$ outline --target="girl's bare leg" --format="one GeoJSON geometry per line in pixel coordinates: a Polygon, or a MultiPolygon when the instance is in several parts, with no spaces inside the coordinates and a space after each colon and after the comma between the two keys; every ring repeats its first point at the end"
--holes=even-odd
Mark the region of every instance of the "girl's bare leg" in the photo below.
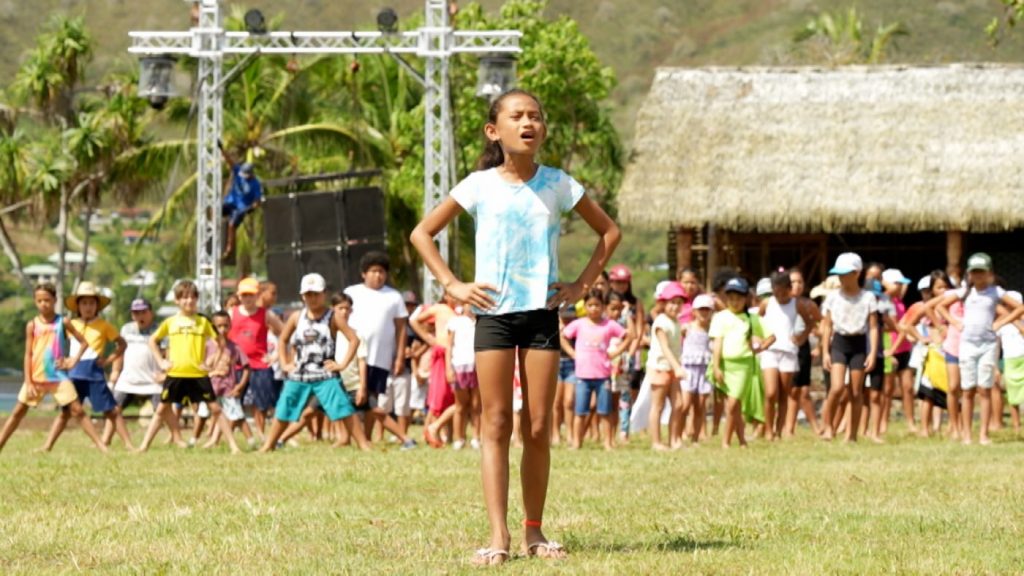
{"type": "Polygon", "coordinates": [[[989,428],[991,420],[992,405],[991,398],[992,390],[979,387],[978,394],[980,397],[980,406],[981,418],[979,434],[979,443],[983,445],[987,445],[991,443],[989,436],[989,428]]]}
{"type": "Polygon", "coordinates": [[[649,413],[648,430],[650,437],[651,435],[652,448],[656,450],[665,450],[669,448],[661,441],[661,416],[668,391],[668,386],[656,386],[652,385],[650,390],[651,404],[649,413]]]}
{"type": "Polygon", "coordinates": [[[963,390],[963,404],[961,412],[961,437],[964,444],[972,444],[974,400],[976,389],[963,390]]]}
{"type": "MultiPolygon", "coordinates": [[[[918,425],[915,418],[914,401],[914,370],[907,368],[902,368],[897,372],[898,384],[901,385],[903,409],[909,432],[916,433],[918,425]]],[[[924,422],[922,426],[928,426],[924,422]]]]}
{"type": "Polygon", "coordinates": [[[948,436],[954,440],[960,439],[962,423],[959,403],[962,396],[962,390],[960,386],[960,376],[959,365],[947,363],[948,392],[947,395],[947,408],[949,415],[948,436]]]}
{"type": "Polygon", "coordinates": [[[830,376],[830,380],[832,383],[825,401],[822,414],[822,419],[824,427],[823,439],[828,440],[834,439],[836,433],[835,418],[839,400],[845,388],[846,365],[833,363],[831,367],[830,376]]]}
{"type": "Polygon", "coordinates": [[[847,427],[846,440],[853,442],[857,441],[858,425],[862,410],[862,398],[865,373],[863,370],[851,370],[850,395],[851,417],[850,425],[847,427]]]}
{"type": "Polygon", "coordinates": [[[767,369],[762,371],[765,392],[764,405],[764,426],[759,429],[758,437],[764,438],[766,435],[770,442],[775,440],[775,422],[779,400],[779,392],[780,388],[779,377],[779,371],[776,369],[767,369]]]}
{"type": "MultiPolygon", "coordinates": [[[[515,349],[476,351],[476,362],[482,407],[481,465],[484,497],[491,531],[489,548],[509,551],[510,539],[507,523],[509,476],[509,447],[512,433],[513,403],[513,373],[515,366],[515,349]]],[[[524,385],[524,412],[526,409],[526,393],[524,385]]],[[[537,394],[534,399],[542,399],[545,394],[537,394]]]]}
{"type": "Polygon", "coordinates": [[[715,389],[712,394],[712,429],[711,436],[718,435],[720,424],[723,414],[725,401],[723,395],[715,389]]]}
{"type": "Polygon", "coordinates": [[[71,406],[77,405],[81,411],[81,405],[76,401],[70,405],[62,408],[54,420],[52,424],[46,440],[42,449],[43,451],[47,452],[51,451],[53,447],[65,429],[71,415],[71,406]]]}
{"type": "MultiPolygon", "coordinates": [[[[566,384],[563,380],[558,380],[553,402],[553,415],[551,445],[557,445],[561,443],[561,428],[565,420],[565,413],[562,409],[562,399],[564,395],[564,388],[566,384]]],[[[567,434],[571,436],[571,432],[567,430],[567,434]]],[[[571,423],[566,426],[571,427],[571,423]]]]}
{"type": "MultiPolygon", "coordinates": [[[[559,352],[555,350],[544,350],[528,349],[519,351],[523,400],[523,408],[520,414],[524,447],[520,470],[525,520],[540,522],[543,518],[550,471],[550,439],[551,413],[559,362],[559,352]]],[[[523,547],[547,541],[540,526],[524,526],[523,547]]],[[[564,551],[555,554],[564,557],[564,551]]]]}
{"type": "Polygon", "coordinates": [[[1004,401],[1003,392],[997,383],[991,390],[991,417],[989,423],[989,431],[1001,430],[1003,427],[1004,401]]]}
{"type": "Polygon", "coordinates": [[[22,402],[17,402],[11,414],[5,423],[3,428],[0,432],[0,451],[2,451],[7,442],[15,430],[16,430],[30,407],[22,402]]]}

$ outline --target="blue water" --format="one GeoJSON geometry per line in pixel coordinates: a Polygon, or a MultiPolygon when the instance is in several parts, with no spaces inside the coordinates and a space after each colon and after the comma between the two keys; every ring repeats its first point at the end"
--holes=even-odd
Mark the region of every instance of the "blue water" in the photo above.
{"type": "Polygon", "coordinates": [[[16,403],[17,397],[17,393],[5,393],[0,393],[0,413],[8,413],[12,410],[16,403]]]}
{"type": "Polygon", "coordinates": [[[0,377],[0,413],[9,413],[13,408],[16,403],[17,395],[21,385],[21,379],[8,376],[0,377]]]}

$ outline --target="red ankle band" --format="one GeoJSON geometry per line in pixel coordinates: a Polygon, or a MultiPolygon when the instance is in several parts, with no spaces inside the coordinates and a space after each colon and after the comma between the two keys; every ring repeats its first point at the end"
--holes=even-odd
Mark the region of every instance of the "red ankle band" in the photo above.
{"type": "Polygon", "coordinates": [[[540,528],[542,525],[542,521],[538,520],[524,520],[523,523],[524,527],[540,528]]]}

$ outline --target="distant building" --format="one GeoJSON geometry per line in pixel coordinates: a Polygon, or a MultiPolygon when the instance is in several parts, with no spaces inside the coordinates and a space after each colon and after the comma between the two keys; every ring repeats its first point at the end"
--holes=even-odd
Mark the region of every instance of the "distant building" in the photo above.
{"type": "Polygon", "coordinates": [[[1024,285],[1024,254],[1018,250],[1024,238],[1023,165],[1024,117],[1016,111],[1024,90],[1024,66],[959,64],[943,66],[896,66],[820,68],[661,68],[637,117],[635,142],[618,197],[620,217],[624,222],[670,229],[669,260],[673,268],[696,266],[708,278],[718,266],[731,265],[754,279],[779,266],[801,265],[812,283],[822,278],[836,253],[852,250],[917,278],[936,268],[959,267],[965,253],[982,250],[993,255],[997,272],[1013,285],[1024,285]]]}
{"type": "Polygon", "coordinates": [[[57,281],[57,277],[59,273],[59,268],[51,264],[33,264],[23,268],[24,274],[33,285],[45,282],[54,283],[57,281]]]}

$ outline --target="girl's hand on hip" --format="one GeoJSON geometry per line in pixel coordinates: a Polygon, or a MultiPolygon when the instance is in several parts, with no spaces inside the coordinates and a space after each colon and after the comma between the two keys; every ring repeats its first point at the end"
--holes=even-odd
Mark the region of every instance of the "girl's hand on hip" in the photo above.
{"type": "Polygon", "coordinates": [[[548,299],[547,306],[548,309],[558,309],[563,305],[572,306],[582,297],[584,289],[584,285],[578,282],[566,283],[557,282],[550,285],[548,289],[556,292],[548,299]]]}
{"type": "Polygon", "coordinates": [[[458,281],[453,281],[446,289],[451,296],[458,300],[469,304],[480,310],[489,311],[495,307],[495,302],[491,294],[497,294],[497,287],[491,284],[485,283],[465,283],[458,281]]]}

